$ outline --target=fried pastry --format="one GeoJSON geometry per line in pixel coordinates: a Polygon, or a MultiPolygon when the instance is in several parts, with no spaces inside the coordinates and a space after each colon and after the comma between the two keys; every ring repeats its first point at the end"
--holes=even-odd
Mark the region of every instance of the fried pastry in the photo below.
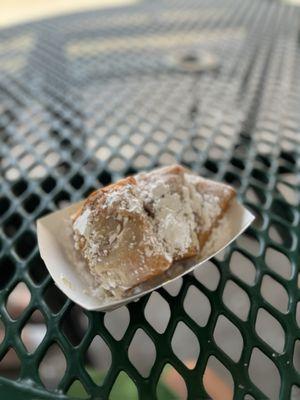
{"type": "Polygon", "coordinates": [[[95,286],[100,285],[108,295],[121,296],[127,290],[165,271],[171,266],[173,261],[179,260],[199,254],[209,239],[212,232],[224,215],[235,195],[235,191],[229,186],[202,178],[179,165],[174,165],[126,178],[92,193],[85,201],[83,205],[72,218],[75,247],[85,260],[88,271],[94,278],[95,286]]]}

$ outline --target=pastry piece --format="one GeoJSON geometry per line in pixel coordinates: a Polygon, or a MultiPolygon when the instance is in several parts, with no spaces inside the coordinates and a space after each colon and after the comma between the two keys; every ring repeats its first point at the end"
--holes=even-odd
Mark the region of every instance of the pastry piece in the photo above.
{"type": "Polygon", "coordinates": [[[74,230],[75,248],[79,250],[86,261],[90,272],[94,277],[96,282],[106,290],[118,295],[125,290],[157,274],[161,273],[170,267],[172,260],[165,250],[161,242],[159,242],[154,232],[153,225],[144,209],[135,178],[129,177],[95,192],[89,196],[83,206],[74,217],[73,230],[74,230]]]}
{"type": "Polygon", "coordinates": [[[199,246],[196,229],[193,207],[190,197],[190,188],[186,185],[185,174],[186,170],[183,167],[175,165],[175,166],[161,168],[149,173],[140,173],[136,177],[140,190],[140,195],[143,199],[144,208],[151,218],[156,236],[164,245],[168,254],[175,260],[193,256],[199,252],[199,246]]]}
{"type": "Polygon", "coordinates": [[[236,194],[235,190],[230,186],[194,175],[186,173],[185,175],[185,179],[190,190],[191,201],[193,205],[193,209],[195,217],[196,229],[197,234],[200,246],[200,248],[203,248],[209,238],[211,233],[225,214],[233,198],[235,198],[236,194]]]}
{"type": "Polygon", "coordinates": [[[175,165],[136,175],[135,177],[129,177],[92,193],[86,200],[83,206],[73,217],[73,227],[75,247],[85,259],[89,273],[94,277],[94,287],[101,286],[108,295],[122,296],[125,291],[167,270],[174,261],[200,254],[212,232],[226,212],[235,193],[231,187],[196,176],[181,166],[175,165]]]}

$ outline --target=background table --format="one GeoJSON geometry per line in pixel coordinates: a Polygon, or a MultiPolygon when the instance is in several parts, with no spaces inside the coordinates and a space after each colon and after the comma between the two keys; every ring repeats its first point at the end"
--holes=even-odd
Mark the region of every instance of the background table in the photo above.
{"type": "Polygon", "coordinates": [[[132,380],[141,399],[155,399],[157,385],[166,364],[170,364],[184,380],[190,399],[205,398],[209,389],[206,381],[207,371],[215,371],[238,399],[299,397],[300,371],[299,245],[300,51],[299,45],[300,15],[297,8],[270,0],[146,2],[129,7],[63,16],[2,30],[0,34],[0,155],[1,180],[0,193],[0,311],[1,315],[0,374],[0,393],[15,398],[63,398],[82,382],[87,397],[107,399],[117,379],[132,380]],[[206,176],[227,182],[236,187],[240,198],[257,217],[252,227],[226,251],[193,275],[119,310],[107,314],[85,312],[66,299],[53,284],[39,255],[36,242],[35,220],[42,215],[83,197],[100,186],[137,171],[177,161],[206,176]],[[27,338],[33,339],[32,328],[37,324],[43,327],[37,339],[29,345],[27,338]],[[8,359],[19,360],[19,371],[7,371],[8,359]],[[12,308],[21,292],[25,303],[17,310],[12,308]]]}

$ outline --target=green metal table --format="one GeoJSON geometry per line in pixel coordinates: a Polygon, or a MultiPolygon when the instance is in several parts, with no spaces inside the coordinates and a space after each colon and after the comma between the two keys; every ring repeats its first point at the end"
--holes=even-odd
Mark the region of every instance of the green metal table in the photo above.
{"type": "Polygon", "coordinates": [[[228,388],[227,396],[237,399],[300,398],[299,213],[300,133],[300,14],[297,8],[272,0],[195,0],[179,1],[145,2],[129,7],[69,15],[13,27],[0,31],[0,382],[0,398],[57,399],[74,398],[109,399],[172,399],[186,397],[193,400],[212,397],[211,375],[228,388]],[[109,313],[86,312],[75,305],[55,287],[39,255],[36,239],[36,218],[82,198],[97,188],[128,174],[175,162],[182,163],[202,175],[230,183],[237,189],[239,198],[256,216],[255,223],[228,249],[196,272],[127,306],[109,313]],[[167,375],[180,384],[180,391],[168,383],[167,375]]]}

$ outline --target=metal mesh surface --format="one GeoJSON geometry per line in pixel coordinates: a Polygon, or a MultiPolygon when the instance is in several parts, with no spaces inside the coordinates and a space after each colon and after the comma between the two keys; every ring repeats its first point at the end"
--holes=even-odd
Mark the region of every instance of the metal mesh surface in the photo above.
{"type": "Polygon", "coordinates": [[[108,398],[121,371],[125,372],[136,387],[140,399],[162,398],[156,391],[164,366],[169,363],[183,378],[189,399],[207,398],[209,389],[205,381],[206,372],[213,369],[233,388],[235,399],[296,398],[300,383],[299,233],[300,65],[299,29],[299,10],[275,1],[200,1],[142,3],[134,7],[66,16],[11,28],[0,32],[0,158],[1,178],[0,205],[0,306],[1,320],[0,369],[9,354],[20,361],[18,375],[1,368],[0,393],[23,398],[64,398],[74,381],[80,381],[88,398],[108,398]],[[87,195],[94,189],[134,172],[178,161],[205,176],[227,182],[236,187],[240,198],[257,216],[254,225],[223,254],[194,274],[119,310],[104,314],[83,311],[62,295],[49,277],[37,250],[35,221],[38,217],[87,195]],[[35,345],[29,346],[25,336],[32,338],[30,328],[36,321],[45,328],[35,345]],[[16,310],[12,306],[20,293],[28,302],[16,310]],[[102,373],[101,379],[90,374],[91,368],[102,373]],[[205,55],[210,57],[209,66],[204,62],[205,55]],[[100,356],[93,359],[91,352],[100,356]]]}

